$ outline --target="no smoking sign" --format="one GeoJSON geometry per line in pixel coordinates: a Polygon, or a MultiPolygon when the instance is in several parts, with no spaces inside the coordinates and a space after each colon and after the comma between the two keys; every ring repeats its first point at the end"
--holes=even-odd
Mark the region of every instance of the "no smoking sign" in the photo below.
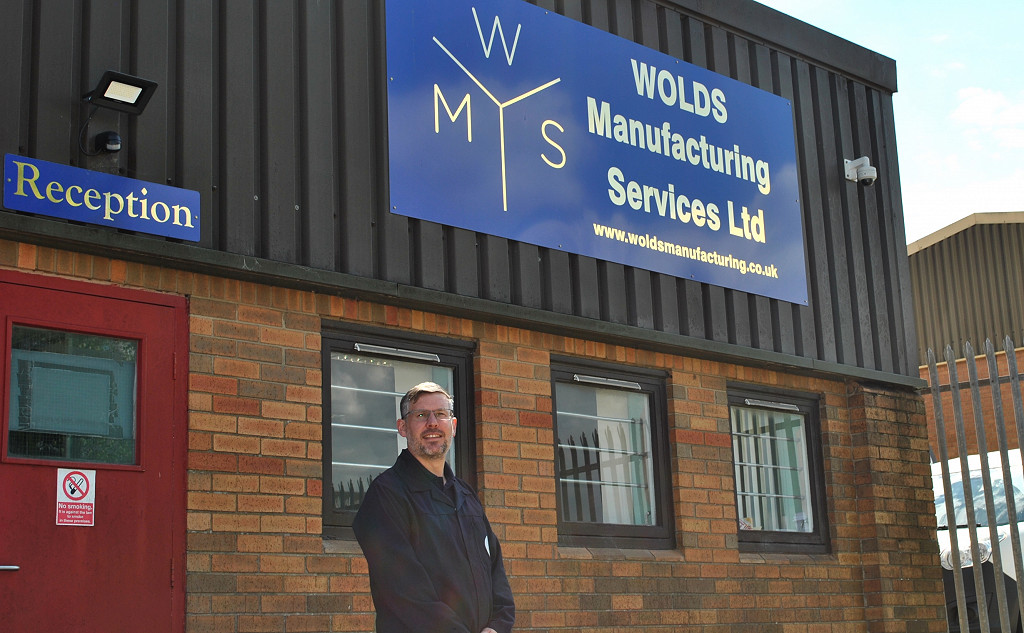
{"type": "Polygon", "coordinates": [[[56,525],[81,526],[94,526],[95,496],[95,470],[57,469],[56,525]]]}

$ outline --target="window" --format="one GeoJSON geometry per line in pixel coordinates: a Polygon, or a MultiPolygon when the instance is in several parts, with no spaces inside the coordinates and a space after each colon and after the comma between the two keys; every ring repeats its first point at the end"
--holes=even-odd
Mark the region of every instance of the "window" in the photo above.
{"type": "Polygon", "coordinates": [[[729,397],[739,541],[741,550],[796,551],[806,553],[823,553],[828,551],[827,531],[817,399],[803,395],[763,390],[757,388],[730,386],[729,397]]]}
{"type": "Polygon", "coordinates": [[[454,445],[449,453],[449,463],[459,476],[473,482],[471,469],[472,427],[469,423],[473,404],[469,373],[472,344],[429,337],[408,337],[377,329],[348,327],[344,330],[327,328],[324,333],[325,392],[324,397],[324,536],[352,538],[351,525],[370,481],[391,466],[406,444],[397,431],[396,421],[400,416],[399,403],[406,390],[421,382],[430,381],[439,384],[453,395],[459,426],[454,445]]]}
{"type": "Polygon", "coordinates": [[[658,548],[671,548],[673,544],[663,380],[663,375],[655,372],[625,371],[601,364],[558,361],[553,363],[555,422],[555,439],[559,542],[568,545],[658,548]]]}
{"type": "Polygon", "coordinates": [[[7,457],[127,465],[136,464],[135,420],[138,341],[34,327],[14,325],[12,329],[9,419],[7,457]]]}

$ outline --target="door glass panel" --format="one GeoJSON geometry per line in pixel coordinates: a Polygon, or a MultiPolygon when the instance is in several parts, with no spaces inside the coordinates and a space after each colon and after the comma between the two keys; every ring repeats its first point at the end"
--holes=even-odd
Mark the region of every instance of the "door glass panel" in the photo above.
{"type": "Polygon", "coordinates": [[[114,464],[136,464],[136,397],[138,341],[32,327],[14,326],[12,331],[9,423],[7,449],[7,457],[114,464]]]}

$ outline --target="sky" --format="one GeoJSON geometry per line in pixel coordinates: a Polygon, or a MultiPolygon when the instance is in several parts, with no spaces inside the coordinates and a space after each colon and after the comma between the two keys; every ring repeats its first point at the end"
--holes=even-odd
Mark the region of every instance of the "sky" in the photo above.
{"type": "Polygon", "coordinates": [[[1024,57],[1024,0],[980,0],[976,3],[948,0],[862,0],[853,3],[836,0],[758,0],[759,2],[895,60],[898,90],[893,99],[897,145],[907,242],[913,242],[974,213],[1024,211],[1024,57]]]}

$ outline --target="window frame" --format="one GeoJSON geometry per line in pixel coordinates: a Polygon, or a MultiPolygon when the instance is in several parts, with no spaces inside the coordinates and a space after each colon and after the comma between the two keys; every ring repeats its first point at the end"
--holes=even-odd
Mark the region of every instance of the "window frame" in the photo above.
{"type": "MultiPolygon", "coordinates": [[[[323,539],[355,539],[351,526],[357,511],[347,510],[335,510],[333,503],[332,477],[331,354],[337,352],[357,352],[356,344],[387,347],[436,355],[439,360],[436,364],[452,369],[454,390],[455,413],[459,423],[454,445],[457,475],[476,487],[475,454],[474,393],[472,366],[476,345],[471,342],[355,324],[325,321],[322,328],[322,350],[323,386],[322,495],[323,539]]],[[[359,351],[361,355],[376,356],[372,351],[359,351]]],[[[424,365],[436,365],[429,361],[422,361],[424,365]]],[[[408,362],[419,362],[416,358],[408,362]]]]}
{"type": "Polygon", "coordinates": [[[669,375],[662,371],[617,365],[584,359],[551,356],[553,448],[558,453],[558,422],[557,383],[578,383],[573,376],[578,374],[610,380],[639,384],[640,390],[617,387],[614,383],[600,386],[612,390],[644,394],[648,397],[651,438],[651,469],[657,520],[654,525],[645,526],[564,521],[562,510],[563,499],[556,466],[554,474],[555,482],[558,541],[560,546],[600,547],[631,549],[671,549],[675,548],[674,511],[672,500],[672,480],[666,383],[669,375]]]}
{"type": "Polygon", "coordinates": [[[729,382],[727,386],[729,408],[728,412],[734,496],[733,507],[736,512],[738,544],[740,552],[828,554],[831,550],[824,464],[824,454],[821,431],[821,397],[815,394],[755,385],[729,382]],[[750,530],[739,530],[739,492],[736,478],[735,447],[732,429],[732,412],[734,407],[770,411],[776,411],[795,406],[804,417],[805,448],[808,472],[808,486],[807,495],[813,514],[813,529],[809,532],[750,530]],[[774,408],[766,403],[782,405],[774,408]]]}

